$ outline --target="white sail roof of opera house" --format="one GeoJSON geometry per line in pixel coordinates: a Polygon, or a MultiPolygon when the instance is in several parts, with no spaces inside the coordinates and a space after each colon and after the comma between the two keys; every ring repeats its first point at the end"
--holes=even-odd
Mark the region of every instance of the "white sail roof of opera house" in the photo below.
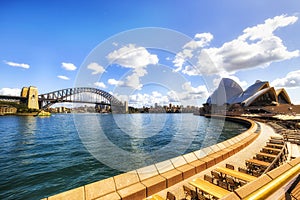
{"type": "Polygon", "coordinates": [[[249,86],[244,92],[242,89],[234,80],[227,78],[223,78],[220,83],[218,87],[207,100],[206,104],[214,104],[218,105],[231,104],[240,104],[244,106],[249,106],[253,105],[258,104],[258,100],[262,104],[266,105],[283,104],[291,104],[291,101],[285,89],[282,88],[275,91],[274,87],[270,87],[269,82],[265,81],[256,81],[253,85],[249,86]]]}
{"type": "Polygon", "coordinates": [[[244,101],[252,96],[257,92],[263,89],[268,88],[270,87],[268,82],[263,82],[258,80],[252,85],[248,87],[245,91],[241,93],[237,96],[234,97],[230,99],[229,100],[227,103],[230,104],[240,103],[244,101]]]}
{"type": "Polygon", "coordinates": [[[244,101],[243,100],[242,104],[247,107],[256,102],[258,98],[265,94],[269,94],[268,95],[267,97],[262,100],[264,100],[264,104],[269,104],[269,105],[278,103],[277,102],[277,98],[275,90],[272,86],[271,88],[267,88],[260,90],[244,101]]]}
{"type": "Polygon", "coordinates": [[[243,91],[243,90],[238,83],[237,83],[231,79],[227,78],[223,78],[220,82],[219,86],[218,87],[207,100],[207,103],[210,104],[215,104],[222,105],[225,103],[226,103],[232,98],[242,93],[243,91]]]}
{"type": "Polygon", "coordinates": [[[284,103],[291,104],[291,101],[289,96],[284,88],[281,88],[276,90],[276,94],[278,99],[278,103],[284,103]]]}

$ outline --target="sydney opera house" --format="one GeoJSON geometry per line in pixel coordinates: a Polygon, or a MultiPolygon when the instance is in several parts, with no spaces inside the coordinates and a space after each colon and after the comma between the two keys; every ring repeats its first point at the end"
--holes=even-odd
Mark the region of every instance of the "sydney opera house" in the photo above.
{"type": "Polygon", "coordinates": [[[214,91],[200,110],[200,114],[225,114],[229,115],[250,114],[294,114],[299,113],[300,107],[293,105],[290,98],[288,94],[284,88],[276,89],[270,86],[269,82],[265,81],[257,81],[249,87],[244,91],[240,85],[233,80],[228,78],[223,78],[220,82],[218,88],[214,91]]]}

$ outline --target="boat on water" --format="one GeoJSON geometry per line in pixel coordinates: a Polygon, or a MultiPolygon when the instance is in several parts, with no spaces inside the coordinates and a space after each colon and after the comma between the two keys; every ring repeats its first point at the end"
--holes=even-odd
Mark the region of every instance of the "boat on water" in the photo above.
{"type": "Polygon", "coordinates": [[[36,116],[51,116],[51,113],[43,110],[40,110],[42,111],[38,112],[36,116]]]}

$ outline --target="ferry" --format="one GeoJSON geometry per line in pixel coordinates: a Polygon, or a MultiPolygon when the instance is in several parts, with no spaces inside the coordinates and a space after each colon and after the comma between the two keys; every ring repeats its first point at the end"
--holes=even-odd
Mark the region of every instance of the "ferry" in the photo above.
{"type": "Polygon", "coordinates": [[[38,112],[36,116],[51,116],[51,113],[43,110],[40,110],[42,111],[38,112]]]}

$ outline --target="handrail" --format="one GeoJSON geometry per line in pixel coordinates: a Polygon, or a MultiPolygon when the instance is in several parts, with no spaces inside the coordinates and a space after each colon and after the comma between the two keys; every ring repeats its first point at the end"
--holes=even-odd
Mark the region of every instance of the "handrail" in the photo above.
{"type": "Polygon", "coordinates": [[[244,199],[246,200],[252,200],[261,199],[265,199],[281,188],[287,183],[294,177],[299,174],[300,170],[300,163],[297,164],[290,169],[284,173],[274,179],[262,187],[250,194],[244,199]]]}

